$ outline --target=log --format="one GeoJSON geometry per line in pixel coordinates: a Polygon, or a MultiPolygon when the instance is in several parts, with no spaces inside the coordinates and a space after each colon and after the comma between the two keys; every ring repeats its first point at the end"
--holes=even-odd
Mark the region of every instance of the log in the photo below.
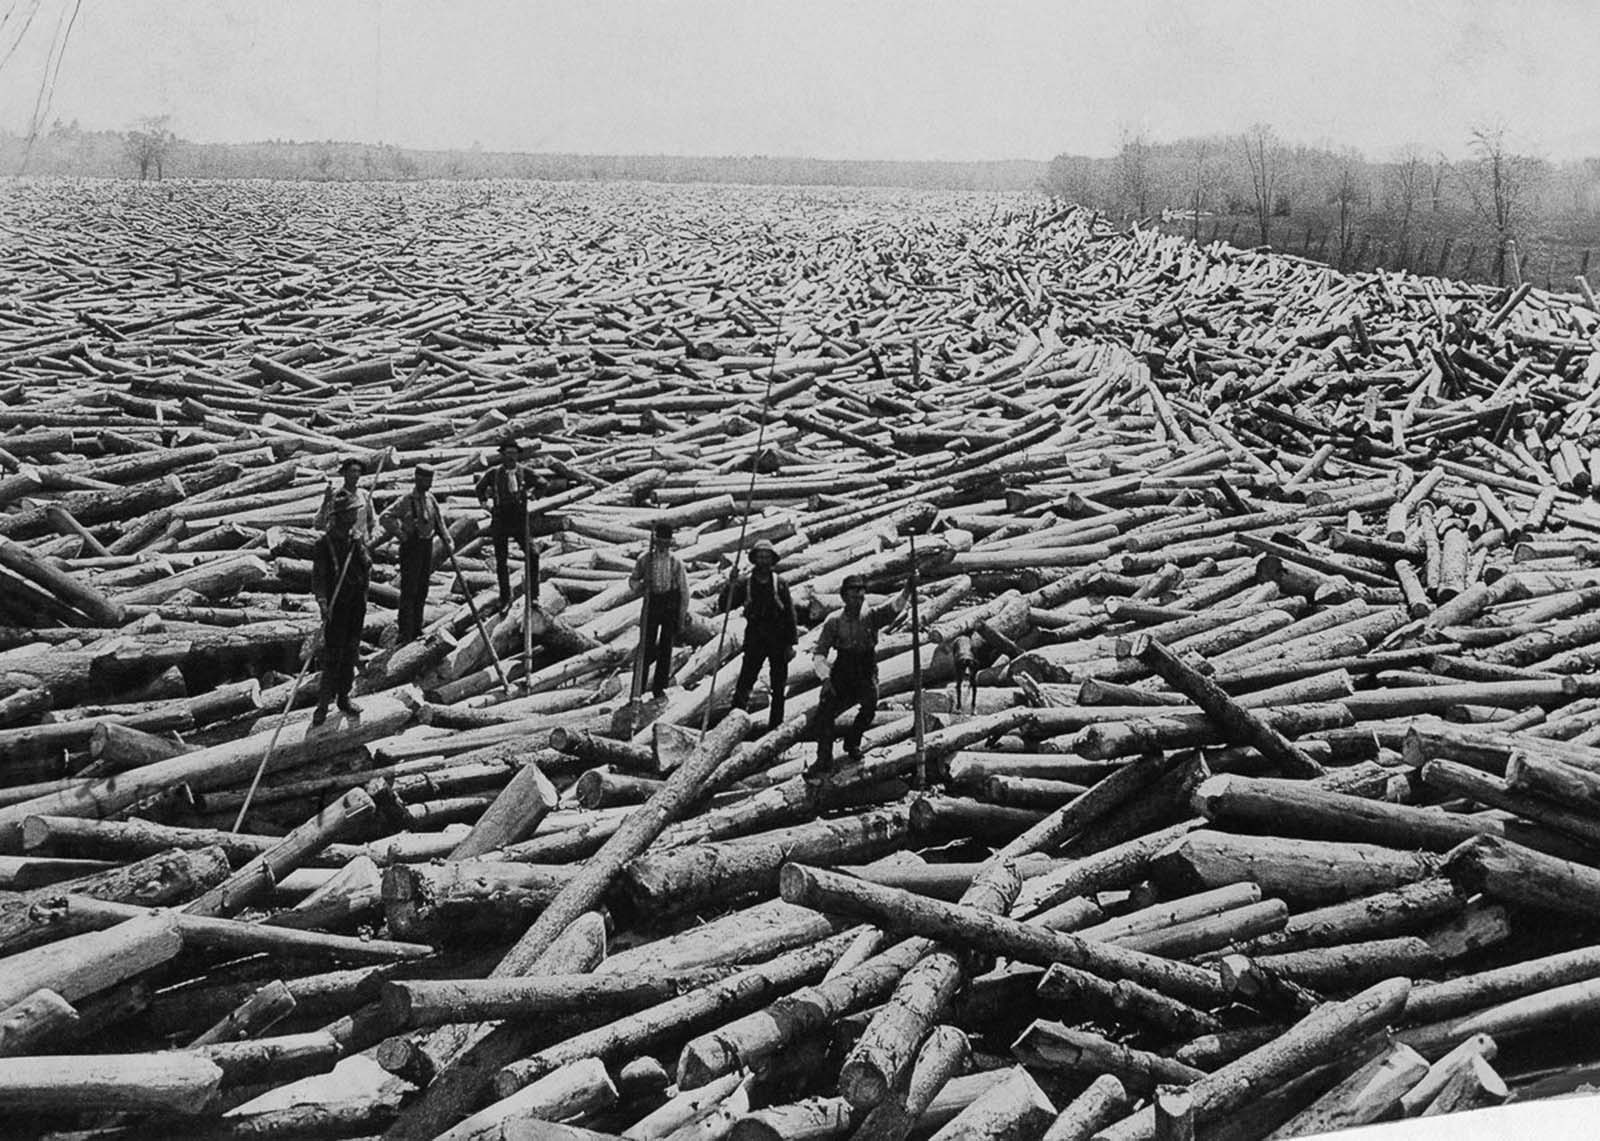
{"type": "Polygon", "coordinates": [[[537,766],[530,763],[517,772],[478,819],[467,835],[450,853],[450,860],[462,860],[480,856],[526,838],[534,833],[545,816],[557,806],[557,795],[554,787],[537,766]]]}
{"type": "Polygon", "coordinates": [[[120,627],[127,619],[126,607],[76,576],[62,571],[34,555],[28,548],[7,538],[0,538],[0,565],[27,580],[36,584],[79,611],[95,626],[120,627]]]}
{"type": "Polygon", "coordinates": [[[1442,859],[1427,853],[1407,852],[1376,845],[1349,842],[1286,840],[1199,831],[1178,840],[1152,860],[1151,874],[1158,887],[1171,894],[1184,894],[1248,880],[1257,883],[1264,894],[1311,904],[1323,904],[1394,888],[1425,878],[1440,870],[1442,859]]]}
{"type": "Polygon", "coordinates": [[[48,989],[40,989],[0,1011],[0,1057],[12,1057],[37,1053],[36,1047],[47,1042],[60,1031],[75,1024],[79,1019],[78,1011],[57,993],[48,989]]]}
{"type": "Polygon", "coordinates": [[[346,793],[335,803],[292,831],[280,842],[254,858],[223,881],[186,905],[185,910],[192,915],[223,917],[236,914],[269,889],[289,871],[298,866],[310,855],[324,848],[375,807],[371,797],[364,790],[356,789],[346,793]]]}
{"type": "Polygon", "coordinates": [[[1035,1020],[1013,1045],[1013,1052],[1027,1064],[1039,1068],[1071,1074],[1112,1074],[1127,1090],[1147,1093],[1164,1084],[1189,1084],[1204,1076],[1203,1071],[1157,1054],[1124,1046],[1094,1033],[1072,1029],[1060,1023],[1035,1020]]]}
{"type": "Polygon", "coordinates": [[[292,1013],[296,1005],[293,995],[281,980],[275,980],[258,990],[231,1012],[189,1043],[189,1048],[254,1037],[292,1013]]]}
{"type": "Polygon", "coordinates": [[[573,1062],[524,1087],[512,1095],[492,1104],[440,1135],[440,1141],[495,1141],[520,1135],[531,1127],[591,1113],[615,1103],[617,1092],[604,1066],[598,1059],[588,1058],[573,1062]]]}
{"type": "Polygon", "coordinates": [[[1354,841],[1396,847],[1419,847],[1442,853],[1482,832],[1482,826],[1447,813],[1322,790],[1304,782],[1228,775],[1211,777],[1197,788],[1193,802],[1196,810],[1218,826],[1317,839],[1354,841]]]}
{"type": "Polygon", "coordinates": [[[636,1052],[672,1035],[681,1036],[703,1024],[761,1006],[778,996],[821,976],[854,936],[851,931],[778,956],[769,962],[623,1018],[592,1031],[582,1033],[502,1068],[495,1080],[495,1090],[504,1098],[569,1062],[586,1058],[614,1059],[627,1052],[636,1052]]]}
{"type": "Polygon", "coordinates": [[[175,957],[184,944],[175,920],[163,915],[139,916],[105,930],[76,935],[45,946],[0,958],[0,1010],[14,1005],[39,990],[49,989],[72,1004],[175,957]]]}
{"type": "Polygon", "coordinates": [[[1126,1109],[1128,1096],[1120,1080],[1111,1074],[1103,1074],[1092,1081],[1089,1086],[1063,1109],[1044,1135],[1042,1141],[1087,1141],[1104,1125],[1116,1119],[1126,1109]]]}
{"type": "Polygon", "coordinates": [[[1230,741],[1253,746],[1290,776],[1311,777],[1321,775],[1323,767],[1300,751],[1283,733],[1256,714],[1240,705],[1213,681],[1186,663],[1158,640],[1140,634],[1130,649],[1130,654],[1192,700],[1222,727],[1230,741]]]}
{"type": "Polygon", "coordinates": [[[1453,1072],[1435,1097],[1419,1114],[1424,1117],[1461,1112],[1505,1102],[1511,1094],[1504,1081],[1494,1070],[1487,1059],[1481,1053],[1472,1055],[1465,1063],[1453,1072]]]}
{"type": "Polygon", "coordinates": [[[544,976],[536,979],[524,978],[437,980],[396,980],[382,983],[379,1001],[387,1017],[399,1026],[420,1027],[510,1019],[528,1019],[544,1015],[592,1011],[619,1014],[664,1001],[707,981],[706,971],[644,975],[624,974],[544,976]]]}
{"type": "Polygon", "coordinates": [[[458,941],[498,931],[523,929],[529,917],[546,907],[574,880],[575,869],[498,862],[453,860],[440,865],[392,865],[383,872],[382,901],[390,929],[401,938],[458,941]]]}
{"type": "Polygon", "coordinates": [[[1222,1025],[1209,1013],[1127,980],[1113,983],[1098,976],[1058,963],[1050,967],[1038,984],[1037,993],[1039,998],[1075,1009],[1093,1011],[1102,1019],[1147,1028],[1168,1036],[1185,1039],[1221,1031],[1222,1025]]]}
{"type": "Polygon", "coordinates": [[[0,1070],[0,1102],[9,1108],[45,1111],[110,1110],[136,1112],[164,1112],[191,1115],[213,1112],[219,1102],[222,1069],[204,1057],[175,1052],[144,1054],[102,1054],[78,1056],[38,1056],[9,1059],[0,1070]]]}
{"type": "MultiPolygon", "coordinates": [[[[74,789],[0,808],[0,852],[20,852],[22,821],[33,815],[108,816],[148,796],[178,784],[186,784],[197,792],[249,781],[274,735],[270,730],[234,741],[207,747],[117,776],[97,779],[74,789]]],[[[336,727],[310,732],[309,721],[292,720],[279,735],[272,753],[273,771],[327,757],[395,732],[411,720],[411,708],[397,698],[378,698],[365,700],[359,721],[341,723],[336,727]]]]}
{"type": "Polygon", "coordinates": [[[910,811],[902,805],[835,820],[825,820],[762,833],[754,837],[677,848],[657,855],[646,853],[630,863],[623,873],[622,886],[635,905],[652,913],[698,908],[715,900],[732,900],[753,892],[769,892],[777,886],[780,870],[790,860],[827,863],[877,858],[902,843],[910,831],[910,811]]]}
{"type": "Polygon", "coordinates": [[[1494,1039],[1484,1034],[1476,1034],[1463,1041],[1437,1060],[1401,1094],[1398,1104],[1400,1115],[1404,1117],[1415,1116],[1433,1101],[1457,1072],[1468,1065],[1472,1058],[1480,1056],[1492,1061],[1499,1050],[1494,1039]]]}
{"type": "Polygon", "coordinates": [[[1057,1110],[1024,1069],[1019,1066],[1011,1068],[1002,1080],[987,1090],[933,1136],[935,1141],[955,1141],[959,1138],[982,1138],[991,1141],[1021,1141],[1035,1136],[1055,1120],[1057,1110]]]}
{"type": "MultiPolygon", "coordinates": [[[[1385,1025],[1403,1007],[1410,984],[1398,978],[1375,985],[1348,1000],[1326,1004],[1305,1017],[1278,1038],[1192,1083],[1197,1123],[1217,1120],[1292,1076],[1300,1074],[1335,1055],[1344,1045],[1385,1025]]],[[[1155,1137],[1155,1110],[1147,1108],[1104,1128],[1100,1135],[1114,1141],[1155,1137]]]]}
{"type": "MultiPolygon", "coordinates": [[[[872,1110],[883,1103],[912,1065],[919,1045],[938,1021],[959,986],[963,972],[961,961],[946,947],[927,948],[922,958],[901,976],[889,998],[851,1050],[840,1072],[840,1091],[857,1110],[872,1110]]],[[[1003,913],[1015,896],[1020,882],[1007,864],[981,873],[961,899],[977,914],[1003,913]]],[[[792,902],[783,887],[794,875],[792,863],[780,873],[780,890],[787,901],[792,902]]]]}
{"type": "Polygon", "coordinates": [[[1222,984],[1212,972],[1019,922],[959,904],[947,904],[818,869],[786,864],[780,885],[784,900],[820,910],[846,914],[890,928],[1042,966],[1060,962],[1106,977],[1125,978],[1187,1002],[1209,1004],[1222,1000],[1222,984]]]}
{"type": "Polygon", "coordinates": [[[500,977],[522,973],[564,928],[596,903],[622,869],[632,859],[638,855],[699,796],[701,788],[732,751],[748,729],[749,719],[741,711],[733,711],[710,733],[703,738],[690,758],[672,773],[663,789],[633,815],[572,880],[568,883],[496,968],[495,974],[500,977]]]}
{"type": "Polygon", "coordinates": [[[900,1141],[918,1124],[940,1093],[970,1060],[971,1048],[965,1034],[950,1025],[942,1024],[934,1027],[922,1044],[908,1074],[904,1091],[897,1091],[865,1115],[854,1135],[878,1141],[900,1141]]]}
{"type": "MultiPolygon", "coordinates": [[[[336,935],[171,911],[151,912],[136,906],[69,895],[51,901],[52,919],[66,930],[98,930],[148,915],[154,920],[172,922],[186,944],[238,951],[328,956],[350,962],[380,962],[424,958],[433,954],[433,947],[423,944],[336,935]]],[[[37,954],[55,949],[58,943],[24,954],[37,954]]]]}
{"type": "Polygon", "coordinates": [[[882,999],[930,947],[928,940],[912,937],[847,970],[835,974],[815,986],[801,988],[766,1009],[744,1017],[687,1042],[678,1060],[677,1081],[682,1088],[696,1088],[741,1066],[754,1070],[806,1034],[820,1031],[843,1016],[865,1008],[882,999]]]}
{"type": "Polygon", "coordinates": [[[54,938],[51,901],[66,892],[111,902],[156,906],[182,902],[220,882],[227,874],[227,860],[219,848],[211,847],[192,852],[168,851],[102,872],[55,883],[0,903],[0,950],[17,951],[54,938]]]}

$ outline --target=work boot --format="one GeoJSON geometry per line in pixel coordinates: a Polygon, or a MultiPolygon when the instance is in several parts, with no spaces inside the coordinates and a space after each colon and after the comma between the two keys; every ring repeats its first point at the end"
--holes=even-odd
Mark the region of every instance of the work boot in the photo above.
{"type": "Polygon", "coordinates": [[[339,698],[337,705],[341,712],[352,718],[359,718],[361,712],[359,707],[347,696],[339,698]]]}
{"type": "Polygon", "coordinates": [[[318,704],[314,711],[310,724],[312,728],[319,727],[325,723],[328,715],[328,706],[325,701],[318,704]]]}

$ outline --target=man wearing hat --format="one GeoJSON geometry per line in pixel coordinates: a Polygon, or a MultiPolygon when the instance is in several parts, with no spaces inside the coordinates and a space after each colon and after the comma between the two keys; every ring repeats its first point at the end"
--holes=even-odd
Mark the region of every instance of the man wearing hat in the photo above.
{"type": "Polygon", "coordinates": [[[861,759],[861,738],[875,716],[878,701],[876,649],[879,633],[907,607],[912,593],[909,584],[897,598],[868,610],[864,609],[865,583],[861,575],[847,575],[841,584],[842,611],[829,616],[822,625],[812,662],[823,688],[817,714],[818,746],[815,764],[805,775],[811,779],[821,778],[832,770],[835,721],[839,714],[859,704],[859,710],[845,735],[846,752],[854,760],[861,759]],[[831,650],[835,656],[831,664],[827,658],[831,650]]]}
{"type": "Polygon", "coordinates": [[[404,645],[420,635],[433,564],[433,539],[437,536],[448,545],[449,539],[439,504],[430,491],[435,474],[429,465],[420,465],[415,469],[413,489],[388,508],[378,519],[385,530],[399,539],[400,589],[398,632],[398,645],[404,645]]]}
{"type": "Polygon", "coordinates": [[[353,718],[360,714],[350,697],[365,619],[371,562],[366,543],[354,531],[359,512],[358,500],[349,492],[342,489],[333,494],[326,533],[317,541],[312,558],[312,589],[322,617],[321,683],[318,704],[312,718],[312,726],[321,725],[327,717],[330,701],[336,701],[340,710],[353,718]]]}
{"type": "Polygon", "coordinates": [[[769,540],[759,539],[750,549],[751,572],[731,583],[729,606],[742,606],[745,623],[742,663],[732,700],[734,708],[744,709],[764,662],[770,666],[771,701],[769,707],[769,729],[776,728],[783,720],[788,661],[792,658],[797,638],[797,628],[793,604],[788,586],[775,571],[777,554],[769,540]]]}
{"type": "Polygon", "coordinates": [[[509,609],[511,601],[509,553],[513,545],[521,554],[527,577],[525,587],[537,599],[538,557],[528,540],[528,509],[530,494],[542,495],[542,481],[520,463],[522,450],[518,441],[511,437],[498,446],[498,463],[486,471],[476,482],[476,493],[481,505],[490,512],[490,535],[495,555],[501,611],[509,609]]]}
{"type": "Polygon", "coordinates": [[[356,515],[351,531],[366,545],[373,541],[377,516],[370,493],[358,485],[361,477],[366,474],[366,464],[358,458],[346,457],[338,466],[339,482],[330,481],[314,521],[315,529],[326,531],[331,523],[333,499],[341,489],[355,499],[356,515]]]}
{"type": "Polygon", "coordinates": [[[655,662],[652,695],[657,698],[663,698],[670,668],[673,647],[677,637],[687,623],[689,591],[686,570],[682,561],[672,551],[673,527],[663,520],[654,526],[651,547],[637,562],[629,580],[631,586],[644,592],[639,653],[641,663],[655,662]]]}

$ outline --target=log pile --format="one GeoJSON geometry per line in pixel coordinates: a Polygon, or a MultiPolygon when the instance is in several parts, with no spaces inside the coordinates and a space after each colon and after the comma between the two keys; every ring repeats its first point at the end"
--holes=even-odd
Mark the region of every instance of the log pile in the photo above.
{"type": "Polygon", "coordinates": [[[1399,273],[1346,276],[1293,257],[1208,246],[993,196],[515,184],[407,186],[18,184],[0,207],[14,242],[0,259],[0,1055],[0,1133],[67,1138],[1013,1138],[1284,1137],[1503,1102],[1548,1068],[1591,1060],[1600,980],[1600,505],[1600,307],[1590,292],[1496,291],[1399,273]],[[438,543],[422,639],[396,646],[394,546],[377,549],[355,716],[314,727],[313,523],[336,465],[363,460],[380,509],[432,463],[456,558],[438,543]],[[848,573],[887,596],[916,569],[919,608],[879,641],[880,708],[860,760],[808,783],[819,684],[809,653],[848,573]],[[755,539],[772,542],[801,614],[784,723],[730,707],[744,627],[722,598],[755,539]],[[472,484],[502,438],[538,439],[542,569],[532,608],[502,611],[472,484]],[[629,700],[639,604],[627,575],[659,519],[674,523],[693,598],[665,699],[629,700]],[[913,549],[895,528],[907,509],[935,521],[913,549]],[[339,1098],[302,1081],[338,1070],[339,1098]]]}

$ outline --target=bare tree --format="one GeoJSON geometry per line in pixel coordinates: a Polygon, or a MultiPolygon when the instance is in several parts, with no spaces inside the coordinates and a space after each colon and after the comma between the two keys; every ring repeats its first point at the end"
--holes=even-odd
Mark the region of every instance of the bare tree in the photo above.
{"type": "Polygon", "coordinates": [[[1151,146],[1147,135],[1141,130],[1137,131],[1125,128],[1122,133],[1122,140],[1117,162],[1118,191],[1123,214],[1141,218],[1148,216],[1152,186],[1151,146]]]}
{"type": "Polygon", "coordinates": [[[1340,154],[1331,198],[1336,209],[1339,249],[1339,269],[1346,269],[1354,246],[1356,209],[1365,194],[1365,163],[1358,151],[1347,148],[1340,154]]]}
{"type": "Polygon", "coordinates": [[[1255,212],[1262,245],[1270,244],[1270,225],[1281,174],[1281,148],[1272,127],[1264,123],[1256,123],[1243,137],[1242,142],[1251,182],[1255,212]]]}
{"type": "Polygon", "coordinates": [[[1390,170],[1387,185],[1388,210],[1397,218],[1396,245],[1403,251],[1408,248],[1411,227],[1417,206],[1427,186],[1430,171],[1419,151],[1413,147],[1407,147],[1398,155],[1398,160],[1390,170]]]}
{"type": "Polygon", "coordinates": [[[170,116],[148,116],[139,120],[133,129],[128,131],[124,139],[124,153],[138,168],[141,181],[147,179],[153,169],[157,181],[163,178],[165,165],[169,160],[177,142],[175,134],[169,129],[170,116]]]}
{"type": "Polygon", "coordinates": [[[1443,152],[1438,152],[1435,157],[1430,170],[1430,212],[1437,213],[1443,209],[1444,190],[1453,168],[1443,152]]]}
{"type": "Polygon", "coordinates": [[[1198,243],[1200,216],[1211,204],[1220,182],[1221,173],[1218,162],[1218,148],[1212,139],[1196,138],[1189,144],[1188,167],[1189,172],[1188,205],[1191,215],[1192,239],[1198,243]]]}
{"type": "Polygon", "coordinates": [[[1506,138],[1506,128],[1477,126],[1470,131],[1470,147],[1475,158],[1462,167],[1462,181],[1475,212],[1494,232],[1496,243],[1495,272],[1497,283],[1504,283],[1506,249],[1528,217],[1540,164],[1530,157],[1513,152],[1506,138]]]}

